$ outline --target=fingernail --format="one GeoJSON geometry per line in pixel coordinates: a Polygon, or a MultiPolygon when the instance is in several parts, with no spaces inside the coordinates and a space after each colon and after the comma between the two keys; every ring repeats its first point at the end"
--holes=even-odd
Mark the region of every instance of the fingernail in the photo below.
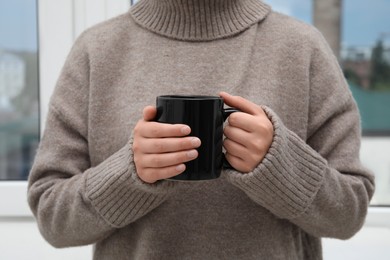
{"type": "Polygon", "coordinates": [[[192,150],[192,151],[187,152],[187,156],[190,158],[196,158],[198,154],[196,150],[192,150]]]}
{"type": "Polygon", "coordinates": [[[185,170],[185,165],[183,164],[176,166],[176,170],[179,172],[181,172],[185,170]]]}
{"type": "Polygon", "coordinates": [[[194,147],[199,147],[201,144],[201,142],[199,138],[192,138],[191,143],[193,146],[194,147]]]}
{"type": "Polygon", "coordinates": [[[182,133],[186,135],[188,135],[191,131],[190,127],[188,126],[184,126],[181,130],[182,133]]]}

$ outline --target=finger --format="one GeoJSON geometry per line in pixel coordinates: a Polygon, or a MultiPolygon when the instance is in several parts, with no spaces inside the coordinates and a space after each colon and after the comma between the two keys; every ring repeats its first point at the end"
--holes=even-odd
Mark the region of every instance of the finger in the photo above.
{"type": "Polygon", "coordinates": [[[143,168],[162,168],[181,164],[195,159],[199,156],[197,150],[191,150],[171,153],[157,154],[145,154],[143,157],[142,162],[140,162],[143,168]]]}
{"type": "Polygon", "coordinates": [[[253,115],[258,115],[264,113],[260,106],[259,106],[244,98],[239,96],[234,96],[229,94],[225,92],[220,92],[219,95],[224,99],[224,103],[228,105],[229,106],[236,108],[242,111],[243,112],[253,115]]]}
{"type": "Polygon", "coordinates": [[[140,127],[136,129],[137,133],[142,136],[148,138],[157,138],[174,137],[178,137],[187,136],[191,131],[190,127],[186,125],[180,124],[168,124],[156,122],[145,122],[140,125],[140,127]]]}
{"type": "Polygon", "coordinates": [[[229,139],[230,139],[235,142],[238,143],[247,148],[251,147],[252,137],[253,136],[249,133],[239,128],[228,125],[228,126],[225,127],[224,131],[224,135],[229,139]]]}
{"type": "Polygon", "coordinates": [[[236,157],[228,153],[226,153],[225,156],[230,165],[235,169],[239,171],[244,172],[246,173],[251,171],[251,169],[247,166],[243,160],[238,157],[236,157]]]}
{"type": "Polygon", "coordinates": [[[223,143],[223,147],[225,148],[226,152],[230,154],[243,160],[244,160],[245,157],[247,153],[247,149],[245,147],[238,143],[233,141],[230,139],[226,138],[223,143]]]}
{"type": "Polygon", "coordinates": [[[146,121],[150,121],[154,119],[156,117],[157,111],[156,107],[150,106],[146,106],[143,110],[143,119],[146,121]]]}
{"type": "Polygon", "coordinates": [[[139,177],[144,181],[148,183],[153,183],[159,180],[167,179],[175,176],[180,174],[185,171],[186,167],[185,164],[178,164],[180,165],[176,165],[162,168],[149,168],[143,169],[142,173],[139,177]]]}
{"type": "Polygon", "coordinates": [[[200,139],[196,137],[181,137],[179,138],[145,138],[143,141],[142,146],[139,147],[141,151],[146,154],[156,154],[172,152],[182,151],[194,149],[200,147],[201,143],[200,139]]]}
{"type": "Polygon", "coordinates": [[[237,112],[231,114],[228,118],[229,125],[239,128],[240,128],[248,132],[255,132],[259,126],[259,121],[258,117],[254,117],[254,116],[247,113],[237,112]]]}

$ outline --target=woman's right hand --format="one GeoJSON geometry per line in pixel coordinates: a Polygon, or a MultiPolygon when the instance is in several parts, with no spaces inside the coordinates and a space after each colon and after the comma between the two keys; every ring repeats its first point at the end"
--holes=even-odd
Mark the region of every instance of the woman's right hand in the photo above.
{"type": "Polygon", "coordinates": [[[195,159],[199,156],[196,148],[200,147],[201,143],[200,138],[187,136],[192,132],[189,126],[181,124],[166,124],[152,121],[155,117],[157,112],[156,107],[148,106],[143,109],[143,119],[138,122],[134,129],[133,151],[135,164],[139,178],[147,183],[153,183],[159,180],[169,178],[177,175],[183,172],[186,168],[184,163],[195,159]]]}

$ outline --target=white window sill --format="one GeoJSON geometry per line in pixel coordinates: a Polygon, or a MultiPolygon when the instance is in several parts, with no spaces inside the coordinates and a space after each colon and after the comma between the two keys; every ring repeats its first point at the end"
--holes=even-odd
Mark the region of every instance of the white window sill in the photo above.
{"type": "Polygon", "coordinates": [[[33,216],[27,202],[27,181],[0,181],[0,217],[28,217],[33,216]]]}

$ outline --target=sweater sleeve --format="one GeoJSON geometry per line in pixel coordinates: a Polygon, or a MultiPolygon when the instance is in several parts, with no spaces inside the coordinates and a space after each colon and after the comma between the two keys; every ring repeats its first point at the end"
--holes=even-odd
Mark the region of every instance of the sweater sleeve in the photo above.
{"type": "Polygon", "coordinates": [[[55,247],[63,247],[84,245],[94,243],[108,236],[118,228],[126,226],[140,218],[161,204],[173,190],[175,183],[162,181],[154,184],[147,184],[138,178],[133,160],[131,136],[122,147],[95,167],[91,167],[88,146],[88,84],[89,80],[88,57],[85,34],[77,40],[68,57],[51,99],[45,128],[29,178],[28,193],[28,202],[37,221],[40,230],[45,239],[55,247]]]}
{"type": "Polygon", "coordinates": [[[374,191],[374,176],[362,166],[359,159],[360,139],[361,134],[359,113],[336,59],[320,34],[316,36],[318,40],[314,43],[310,69],[310,98],[308,122],[308,137],[305,141],[286,127],[276,113],[269,107],[263,107],[274,126],[274,137],[270,149],[263,160],[254,171],[247,174],[243,174],[233,170],[227,170],[227,177],[230,182],[241,189],[255,202],[271,211],[276,217],[286,219],[300,227],[308,233],[317,237],[330,237],[346,239],[354,235],[363,225],[369,203],[374,191]]]}

